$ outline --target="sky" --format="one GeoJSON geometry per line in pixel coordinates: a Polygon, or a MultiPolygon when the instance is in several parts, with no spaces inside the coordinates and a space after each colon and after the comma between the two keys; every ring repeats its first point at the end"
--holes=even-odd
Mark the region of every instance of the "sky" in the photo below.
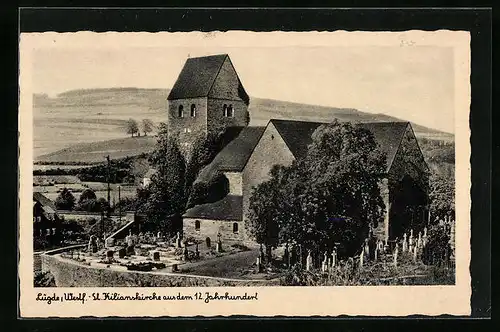
{"type": "Polygon", "coordinates": [[[131,87],[148,88],[171,88],[188,57],[228,53],[249,96],[326,106],[352,108],[365,112],[382,113],[448,132],[454,133],[454,93],[455,85],[453,48],[444,46],[414,45],[410,47],[401,47],[401,43],[386,43],[379,45],[356,43],[324,43],[302,42],[298,39],[293,42],[286,42],[286,36],[278,39],[263,35],[234,42],[212,42],[206,38],[198,42],[178,42],[189,38],[177,35],[175,39],[165,36],[150,43],[136,42],[105,43],[106,39],[89,36],[81,45],[76,41],[69,47],[39,47],[34,50],[32,58],[32,90],[36,93],[46,93],[53,96],[65,91],[84,88],[131,87]]]}

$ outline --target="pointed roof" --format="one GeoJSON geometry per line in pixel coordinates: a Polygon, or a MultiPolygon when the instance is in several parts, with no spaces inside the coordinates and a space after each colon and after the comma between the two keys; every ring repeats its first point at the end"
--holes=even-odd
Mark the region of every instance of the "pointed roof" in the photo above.
{"type": "MultiPolygon", "coordinates": [[[[285,142],[295,158],[300,158],[306,155],[308,149],[308,145],[312,143],[312,133],[321,125],[327,123],[286,120],[271,119],[270,121],[275,127],[285,142]]],[[[372,132],[381,150],[386,153],[387,159],[386,158],[387,172],[390,168],[393,160],[396,154],[402,138],[409,122],[373,122],[369,123],[362,123],[354,124],[372,132]]]]}
{"type": "Polygon", "coordinates": [[[36,202],[40,203],[44,211],[48,213],[55,213],[56,209],[54,202],[41,193],[39,192],[33,192],[33,201],[36,202]]]}
{"type": "Polygon", "coordinates": [[[250,156],[265,130],[265,127],[249,126],[241,129],[238,136],[226,145],[216,156],[211,163],[202,170],[197,181],[207,181],[214,172],[217,171],[239,172],[243,170],[250,156]]]}
{"type": "MultiPolygon", "coordinates": [[[[228,54],[221,54],[219,55],[215,55],[192,58],[188,58],[175,83],[167,99],[168,100],[203,97],[207,97],[227,57],[230,61],[228,54]]],[[[241,98],[247,103],[249,98],[238,78],[238,92],[241,98]]]]}

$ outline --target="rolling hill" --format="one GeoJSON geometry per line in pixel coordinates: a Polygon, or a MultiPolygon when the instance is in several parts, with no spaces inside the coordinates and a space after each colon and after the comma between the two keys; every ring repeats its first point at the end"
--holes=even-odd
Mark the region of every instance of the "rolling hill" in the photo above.
{"type": "MultiPolygon", "coordinates": [[[[41,94],[33,95],[34,141],[35,162],[102,161],[107,153],[116,158],[150,151],[154,146],[155,139],[151,136],[133,138],[127,137],[125,126],[128,119],[133,118],[139,122],[147,118],[157,123],[166,121],[166,113],[168,89],[114,88],[105,89],[87,89],[67,91],[54,98],[41,94]]],[[[405,121],[388,115],[362,112],[355,109],[327,107],[251,97],[249,110],[251,119],[250,125],[265,125],[269,119],[291,119],[311,121],[328,122],[336,118],[342,121],[374,122],[379,121],[405,121]]],[[[453,140],[454,135],[412,123],[416,135],[445,140],[453,140]]]]}

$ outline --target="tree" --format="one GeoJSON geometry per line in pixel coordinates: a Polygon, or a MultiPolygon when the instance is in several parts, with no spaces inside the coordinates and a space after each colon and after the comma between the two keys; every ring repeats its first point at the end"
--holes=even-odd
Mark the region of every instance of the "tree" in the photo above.
{"type": "Polygon", "coordinates": [[[79,198],[78,204],[79,204],[87,200],[92,199],[97,199],[95,192],[92,189],[88,188],[81,193],[81,194],[79,198]]]}
{"type": "Polygon", "coordinates": [[[152,132],[154,128],[154,123],[149,119],[144,119],[142,123],[142,125],[143,131],[145,136],[147,136],[147,133],[152,132]]]}
{"type": "Polygon", "coordinates": [[[287,243],[300,244],[305,250],[329,250],[337,243],[341,243],[338,249],[339,256],[352,256],[358,252],[371,226],[376,227],[379,221],[383,220],[384,204],[380,193],[379,182],[385,170],[385,157],[379,150],[372,133],[359,127],[337,121],[318,127],[312,136],[312,142],[305,157],[294,162],[291,166],[274,168],[269,181],[263,183],[256,187],[250,201],[250,213],[251,233],[263,244],[262,234],[271,246],[287,243]]]}
{"type": "Polygon", "coordinates": [[[430,201],[430,207],[431,221],[436,219],[442,219],[446,216],[454,216],[455,212],[455,184],[453,179],[433,172],[430,178],[430,191],[429,195],[430,201]]]}
{"type": "Polygon", "coordinates": [[[156,224],[166,232],[175,232],[178,225],[174,225],[172,220],[178,220],[185,210],[186,206],[186,197],[184,192],[186,167],[184,158],[179,148],[177,138],[168,135],[166,124],[160,124],[159,128],[157,146],[150,156],[150,162],[152,166],[156,171],[152,176],[149,188],[150,195],[144,207],[149,221],[156,224]]]}
{"type": "Polygon", "coordinates": [[[131,134],[132,138],[134,135],[134,134],[139,132],[139,129],[137,121],[131,118],[127,121],[126,130],[127,128],[127,134],[131,134]]]}
{"type": "Polygon", "coordinates": [[[73,195],[69,189],[65,188],[63,188],[61,192],[57,198],[56,197],[55,204],[56,208],[62,210],[71,210],[74,208],[75,204],[75,199],[73,195]]]}

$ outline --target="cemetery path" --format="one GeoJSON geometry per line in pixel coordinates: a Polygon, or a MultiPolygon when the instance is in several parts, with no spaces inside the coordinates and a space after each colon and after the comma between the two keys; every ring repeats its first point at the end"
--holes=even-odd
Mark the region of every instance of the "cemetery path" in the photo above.
{"type": "Polygon", "coordinates": [[[184,272],[200,275],[217,277],[236,278],[241,277],[246,274],[252,269],[257,257],[259,256],[259,249],[252,249],[254,250],[245,251],[220,257],[204,260],[197,262],[183,264],[181,268],[184,272]]]}

